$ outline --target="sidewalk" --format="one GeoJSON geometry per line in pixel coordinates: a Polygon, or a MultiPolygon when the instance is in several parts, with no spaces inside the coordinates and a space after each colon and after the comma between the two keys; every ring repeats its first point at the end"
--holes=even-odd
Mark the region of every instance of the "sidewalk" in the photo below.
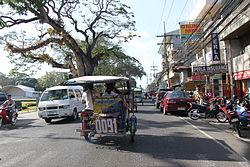
{"type": "Polygon", "coordinates": [[[213,126],[228,133],[230,133],[235,136],[241,139],[242,140],[250,142],[250,126],[246,127],[247,128],[242,128],[241,131],[243,137],[239,137],[237,133],[238,132],[235,132],[231,129],[229,124],[228,122],[222,123],[219,122],[215,119],[203,119],[201,120],[211,125],[212,126],[213,126]]]}

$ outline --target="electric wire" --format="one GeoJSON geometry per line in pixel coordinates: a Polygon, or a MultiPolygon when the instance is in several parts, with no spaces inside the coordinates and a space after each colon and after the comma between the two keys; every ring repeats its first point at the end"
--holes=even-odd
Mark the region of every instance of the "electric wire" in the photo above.
{"type": "MultiPolygon", "coordinates": [[[[208,36],[200,42],[199,42],[200,44],[195,46],[197,47],[195,48],[188,53],[187,56],[190,56],[188,55],[196,50],[196,52],[199,52],[207,46],[212,40],[213,39],[209,39],[204,45],[204,43],[208,38],[210,36],[208,36]],[[198,48],[203,42],[203,47],[201,49],[197,50],[195,49],[199,49],[198,48]]],[[[233,17],[229,23],[226,24],[228,25],[223,26],[223,28],[217,33],[219,34],[223,32],[221,31],[224,31],[227,26],[228,26],[235,20],[237,16],[243,12],[246,8],[250,6],[250,4],[248,4],[248,5],[239,12],[238,12],[236,16],[233,17]]],[[[212,30],[211,32],[213,32],[217,27],[218,29],[218,26],[222,24],[225,19],[227,19],[227,18],[231,13],[230,11],[226,16],[226,17],[225,17],[221,20],[220,21],[212,30]]],[[[239,6],[235,6],[232,10],[232,11],[236,8],[239,6]]],[[[185,61],[184,59],[184,63],[188,60],[187,57],[185,61]]]]}
{"type": "Polygon", "coordinates": [[[173,7],[174,1],[175,0],[172,0],[171,5],[167,16],[166,23],[166,27],[168,24],[169,17],[173,7]]]}
{"type": "Polygon", "coordinates": [[[178,19],[178,22],[180,20],[183,13],[186,7],[189,0],[186,0],[185,4],[182,10],[178,19]]]}
{"type": "Polygon", "coordinates": [[[164,13],[165,13],[165,9],[167,0],[164,1],[164,6],[163,7],[161,16],[159,25],[158,26],[157,33],[158,33],[160,28],[163,17],[164,13]]]}

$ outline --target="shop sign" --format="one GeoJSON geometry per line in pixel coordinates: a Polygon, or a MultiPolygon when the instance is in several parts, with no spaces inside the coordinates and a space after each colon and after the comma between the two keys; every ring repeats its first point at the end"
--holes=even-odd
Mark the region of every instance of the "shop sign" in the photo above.
{"type": "Polygon", "coordinates": [[[205,76],[203,75],[192,75],[192,81],[205,81],[205,76]]]}
{"type": "Polygon", "coordinates": [[[228,72],[228,66],[225,64],[214,64],[216,65],[206,66],[195,66],[192,68],[192,72],[194,73],[203,74],[215,74],[224,73],[228,72]]]}
{"type": "Polygon", "coordinates": [[[233,74],[235,80],[241,80],[246,79],[250,79],[250,70],[244,70],[246,71],[237,72],[233,74]]]}
{"type": "Polygon", "coordinates": [[[213,33],[211,34],[212,42],[212,53],[213,61],[220,61],[220,49],[219,44],[218,33],[213,33]]]}

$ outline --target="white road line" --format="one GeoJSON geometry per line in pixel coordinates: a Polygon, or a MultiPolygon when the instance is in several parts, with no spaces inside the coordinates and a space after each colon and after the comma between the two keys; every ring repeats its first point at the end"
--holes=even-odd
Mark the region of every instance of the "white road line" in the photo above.
{"type": "Polygon", "coordinates": [[[216,139],[200,129],[196,126],[191,123],[182,117],[178,117],[188,124],[192,126],[192,127],[200,132],[207,137],[211,139],[226,150],[228,151],[240,159],[241,159],[246,162],[243,162],[245,163],[240,162],[241,166],[245,166],[247,162],[248,165],[249,163],[249,162],[246,158],[235,152],[235,151],[228,147],[229,146],[224,145],[216,139]]]}

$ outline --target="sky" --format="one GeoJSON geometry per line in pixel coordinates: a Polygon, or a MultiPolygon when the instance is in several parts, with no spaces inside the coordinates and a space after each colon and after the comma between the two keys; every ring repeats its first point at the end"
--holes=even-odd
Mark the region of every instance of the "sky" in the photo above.
{"type": "MultiPolygon", "coordinates": [[[[125,0],[124,2],[130,6],[135,15],[136,27],[137,31],[135,32],[142,37],[138,38],[134,38],[132,41],[123,44],[124,51],[130,56],[134,57],[141,62],[147,75],[141,79],[137,79],[137,85],[140,85],[144,88],[146,88],[147,84],[151,82],[152,76],[153,71],[151,71],[153,64],[157,70],[156,73],[162,71],[161,62],[161,56],[158,52],[160,45],[156,44],[161,42],[162,38],[156,36],[164,34],[164,26],[163,22],[165,22],[166,32],[170,32],[179,28],[178,22],[188,20],[190,16],[194,11],[195,2],[202,0],[125,0]]],[[[0,65],[0,72],[7,74],[14,66],[11,64],[6,56],[7,54],[2,45],[0,48],[1,53],[0,58],[1,58],[0,65]]],[[[37,77],[44,75],[47,71],[52,71],[53,69],[47,66],[43,66],[43,70],[37,73],[37,77]]]]}

